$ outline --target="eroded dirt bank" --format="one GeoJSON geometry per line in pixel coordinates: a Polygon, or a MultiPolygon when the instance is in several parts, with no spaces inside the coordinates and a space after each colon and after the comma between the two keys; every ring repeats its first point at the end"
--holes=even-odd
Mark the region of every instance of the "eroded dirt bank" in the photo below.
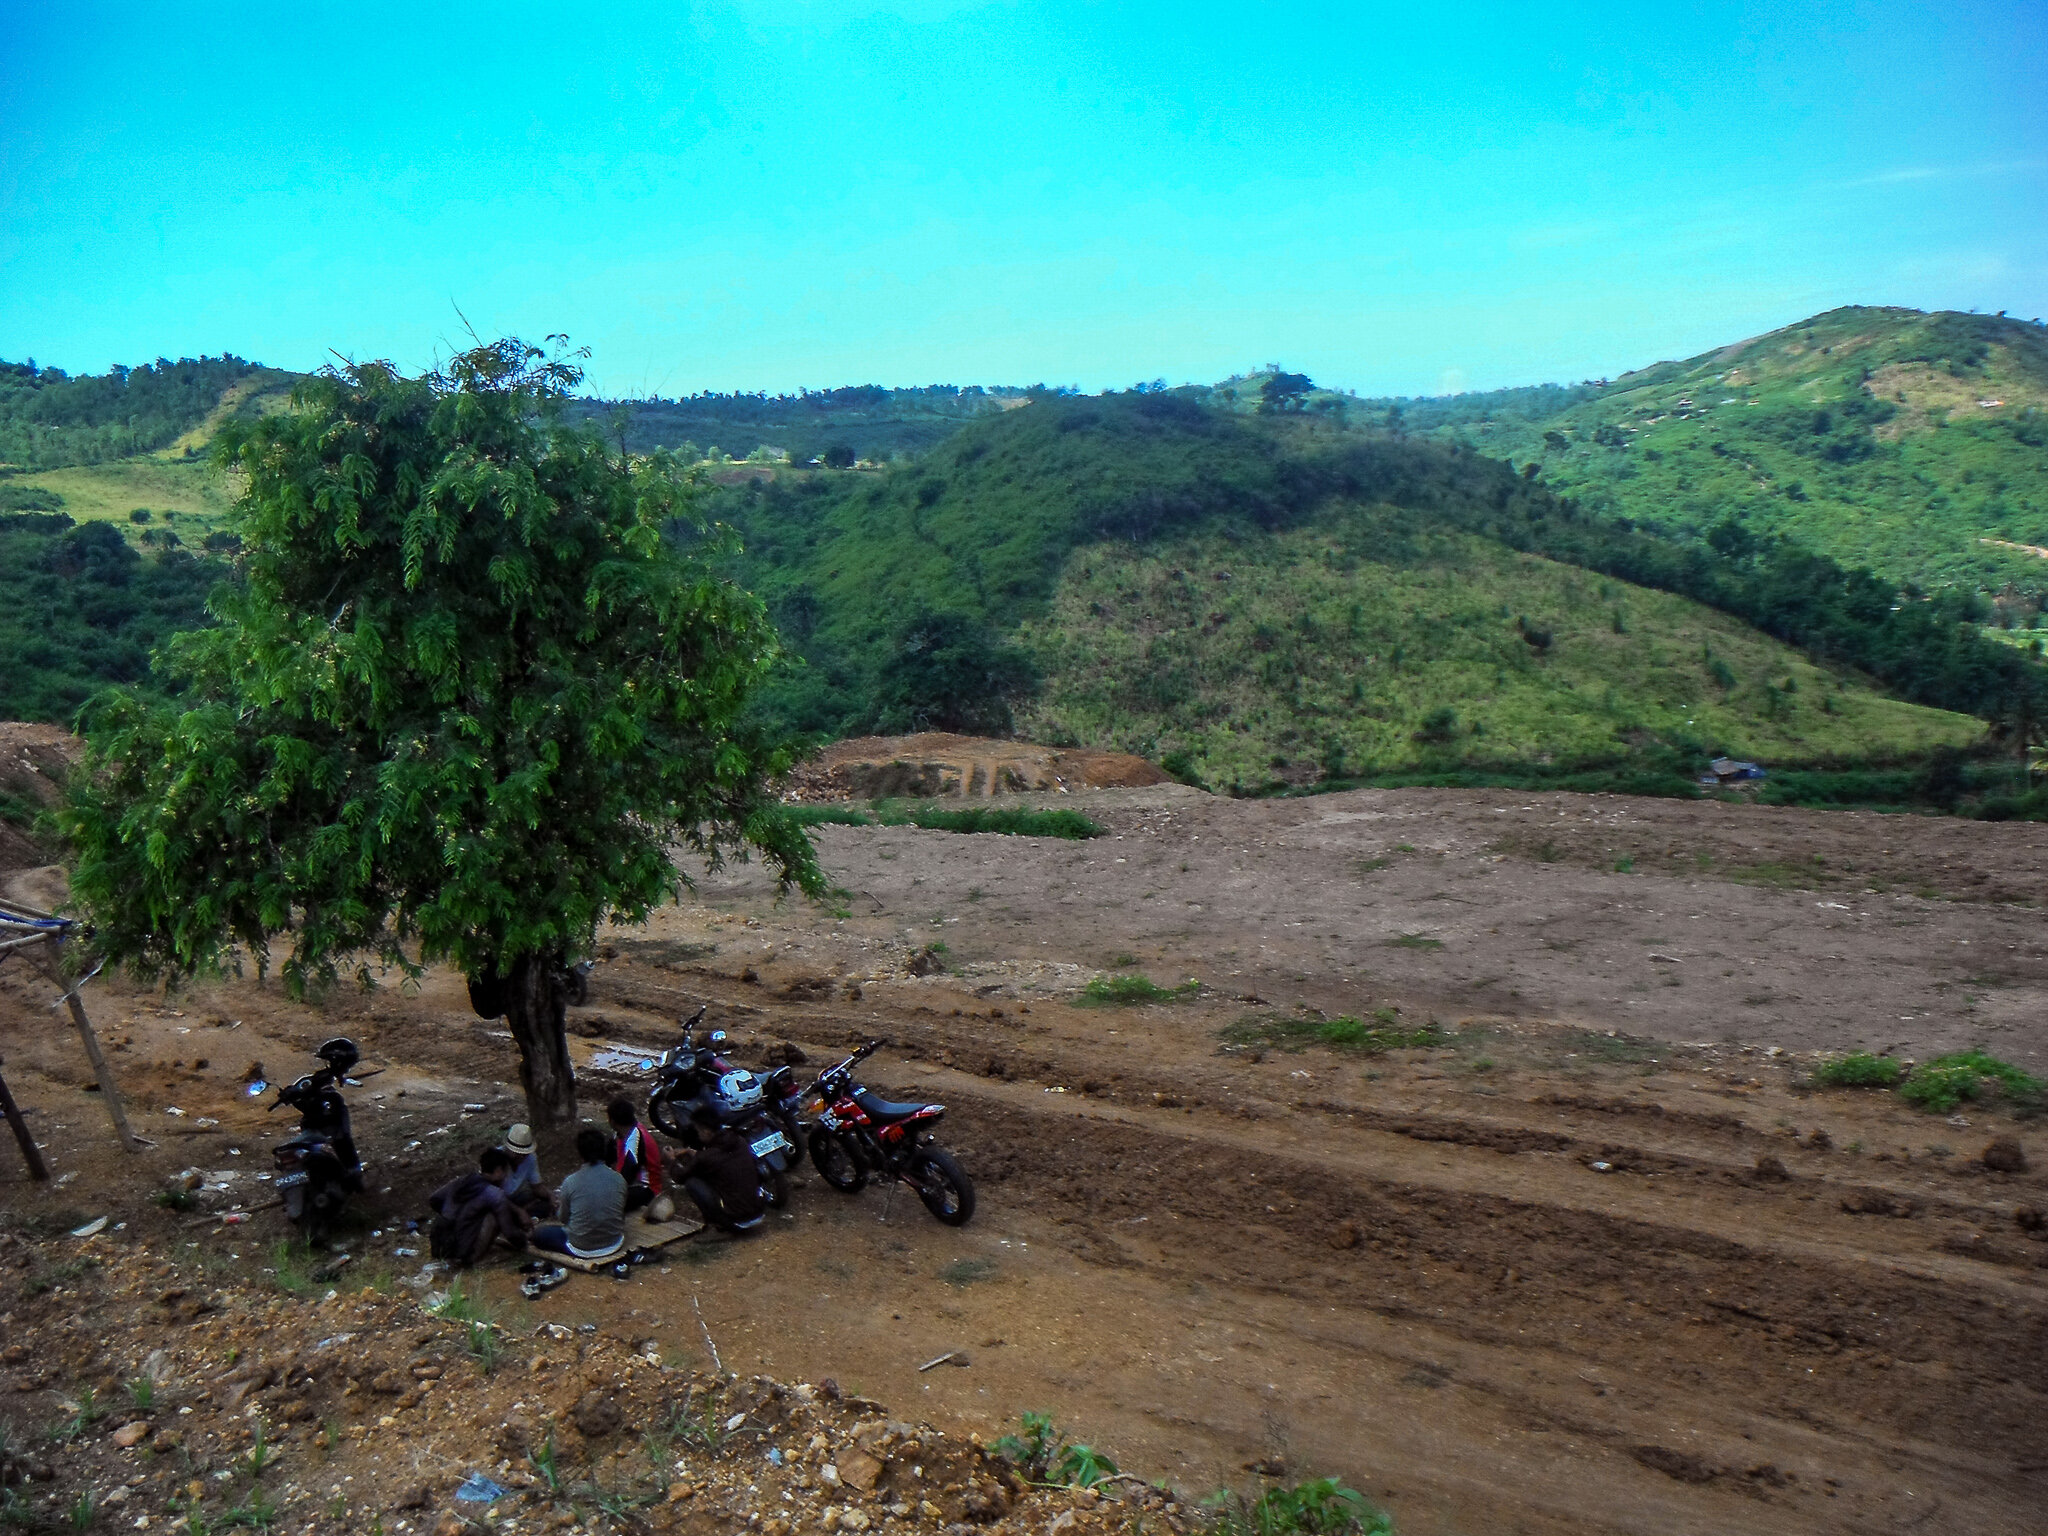
{"type": "MultiPolygon", "coordinates": [[[[906,1418],[990,1434],[1041,1408],[1136,1471],[1198,1494],[1262,1465],[1342,1474],[1392,1508],[1402,1531],[2034,1531],[2047,1489],[2048,1331],[2040,1123],[1972,1104],[1950,1121],[1872,1095],[1804,1090],[1800,1050],[1861,1044],[1920,1053],[1978,1042],[2041,1070],[2042,915],[2013,901],[2048,870],[2042,829],[1593,799],[1393,792],[1245,806],[1160,787],[1081,800],[1113,833],[1085,845],[887,829],[822,829],[819,842],[846,895],[834,911],[784,904],[748,870],[704,884],[695,903],[612,940],[578,1046],[664,1042],[674,1017],[705,1000],[747,1052],[791,1040],[817,1065],[861,1038],[888,1037],[875,1086],[948,1102],[947,1138],[982,1185],[982,1213],[962,1232],[939,1228],[907,1196],[840,1198],[812,1180],[759,1242],[696,1248],[626,1284],[579,1279],[529,1309],[502,1271],[481,1281],[508,1328],[590,1323],[692,1360],[700,1310],[732,1370],[842,1383],[906,1418]],[[1273,1044],[1319,1011],[1407,1030],[1438,1020],[1432,1045],[1371,1056],[1273,1044]],[[1202,997],[1133,1008],[1081,1007],[1076,988],[1104,970],[1210,983],[1202,997]],[[1994,1135],[2016,1135],[2034,1171],[1992,1172],[1978,1156],[1994,1135]]],[[[382,1227],[515,1112],[508,1043],[465,1011],[459,981],[435,976],[422,992],[295,1008],[250,983],[196,991],[169,1005],[103,984],[97,998],[149,1135],[148,1180],[191,1162],[229,1171],[267,1163],[260,1113],[235,1088],[252,1058],[279,1072],[326,1032],[347,1027],[389,1071],[359,1091],[359,1130],[390,1186],[365,1213],[382,1227]]],[[[74,1042],[48,1031],[43,997],[0,971],[0,1047],[68,1186],[41,1194],[0,1158],[0,1203],[16,1213],[115,1214],[138,1239],[260,1270],[273,1229],[174,1229],[105,1141],[74,1042]]],[[[365,1271],[412,1277],[391,1233],[355,1244],[365,1271]]],[[[9,1411],[48,1414],[54,1378],[9,1411]]],[[[36,1314],[10,1279],[9,1326],[36,1314]]]]}

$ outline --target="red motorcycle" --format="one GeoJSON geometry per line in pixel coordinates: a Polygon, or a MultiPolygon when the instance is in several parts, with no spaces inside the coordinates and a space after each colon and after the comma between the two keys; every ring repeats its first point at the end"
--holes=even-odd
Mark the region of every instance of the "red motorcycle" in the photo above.
{"type": "Polygon", "coordinates": [[[881,1098],[853,1079],[854,1069],[883,1044],[873,1040],[823,1073],[810,1091],[821,1100],[821,1113],[807,1135],[810,1158],[824,1182],[842,1193],[859,1193],[875,1175],[909,1184],[929,1211],[943,1223],[960,1227],[970,1220],[977,1204],[973,1185],[954,1157],[934,1141],[930,1132],[946,1111],[942,1104],[892,1102],[881,1098]]]}

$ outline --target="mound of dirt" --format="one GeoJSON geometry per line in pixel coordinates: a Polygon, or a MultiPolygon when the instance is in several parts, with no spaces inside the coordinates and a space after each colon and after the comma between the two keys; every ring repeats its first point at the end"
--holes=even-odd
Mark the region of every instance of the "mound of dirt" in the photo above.
{"type": "Polygon", "coordinates": [[[0,872],[41,866],[49,862],[49,855],[31,835],[26,824],[38,810],[54,804],[81,750],[81,742],[59,726],[38,723],[0,722],[0,872]]]}
{"type": "Polygon", "coordinates": [[[1054,748],[1026,742],[923,732],[912,736],[852,738],[832,744],[819,758],[791,773],[785,789],[790,798],[805,801],[947,796],[982,797],[1011,793],[1145,787],[1169,782],[1169,777],[1153,763],[1132,755],[1077,748],[1054,748]]]}
{"type": "Polygon", "coordinates": [[[391,1528],[459,1534],[485,1518],[591,1531],[893,1531],[1017,1533],[1064,1529],[1076,1536],[1109,1536],[1141,1514],[1160,1536],[1181,1536],[1199,1523],[1193,1511],[1134,1479],[1094,1493],[1034,1486],[978,1440],[887,1417],[881,1406],[826,1382],[793,1384],[676,1364],[642,1327],[475,1319],[430,1291],[433,1271],[373,1286],[308,1272],[318,1262],[278,1245],[272,1285],[234,1281],[187,1244],[109,1232],[77,1242],[51,1227],[46,1234],[0,1232],[0,1290],[10,1321],[0,1360],[13,1418],[56,1426],[42,1444],[15,1435],[0,1444],[0,1499],[24,1521],[107,1517],[101,1525],[277,1528],[323,1536],[391,1528]]]}

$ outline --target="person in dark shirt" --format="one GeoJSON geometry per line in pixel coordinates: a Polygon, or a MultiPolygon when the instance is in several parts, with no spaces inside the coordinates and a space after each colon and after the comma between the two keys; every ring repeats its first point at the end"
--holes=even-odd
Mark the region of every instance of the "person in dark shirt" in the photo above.
{"type": "Polygon", "coordinates": [[[462,1269],[476,1264],[499,1239],[515,1252],[526,1250],[531,1228],[525,1212],[507,1197],[504,1186],[512,1171],[512,1161],[500,1148],[492,1147],[481,1153],[478,1171],[464,1174],[437,1189],[429,1198],[436,1216],[429,1234],[431,1251],[462,1269]]]}
{"type": "Polygon", "coordinates": [[[706,1106],[692,1112],[691,1121],[700,1148],[679,1171],[681,1188],[697,1206],[707,1224],[729,1233],[753,1232],[762,1226],[768,1206],[767,1191],[762,1187],[758,1166],[746,1137],[737,1129],[722,1125],[706,1106]]]}

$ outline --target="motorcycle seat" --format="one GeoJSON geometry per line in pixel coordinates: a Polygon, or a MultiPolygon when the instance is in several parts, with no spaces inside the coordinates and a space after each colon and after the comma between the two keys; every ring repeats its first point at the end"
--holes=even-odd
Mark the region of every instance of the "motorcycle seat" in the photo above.
{"type": "Polygon", "coordinates": [[[927,1106],[925,1102],[908,1103],[887,1101],[864,1089],[856,1093],[855,1101],[864,1112],[878,1120],[890,1121],[906,1119],[924,1110],[927,1106]]]}

